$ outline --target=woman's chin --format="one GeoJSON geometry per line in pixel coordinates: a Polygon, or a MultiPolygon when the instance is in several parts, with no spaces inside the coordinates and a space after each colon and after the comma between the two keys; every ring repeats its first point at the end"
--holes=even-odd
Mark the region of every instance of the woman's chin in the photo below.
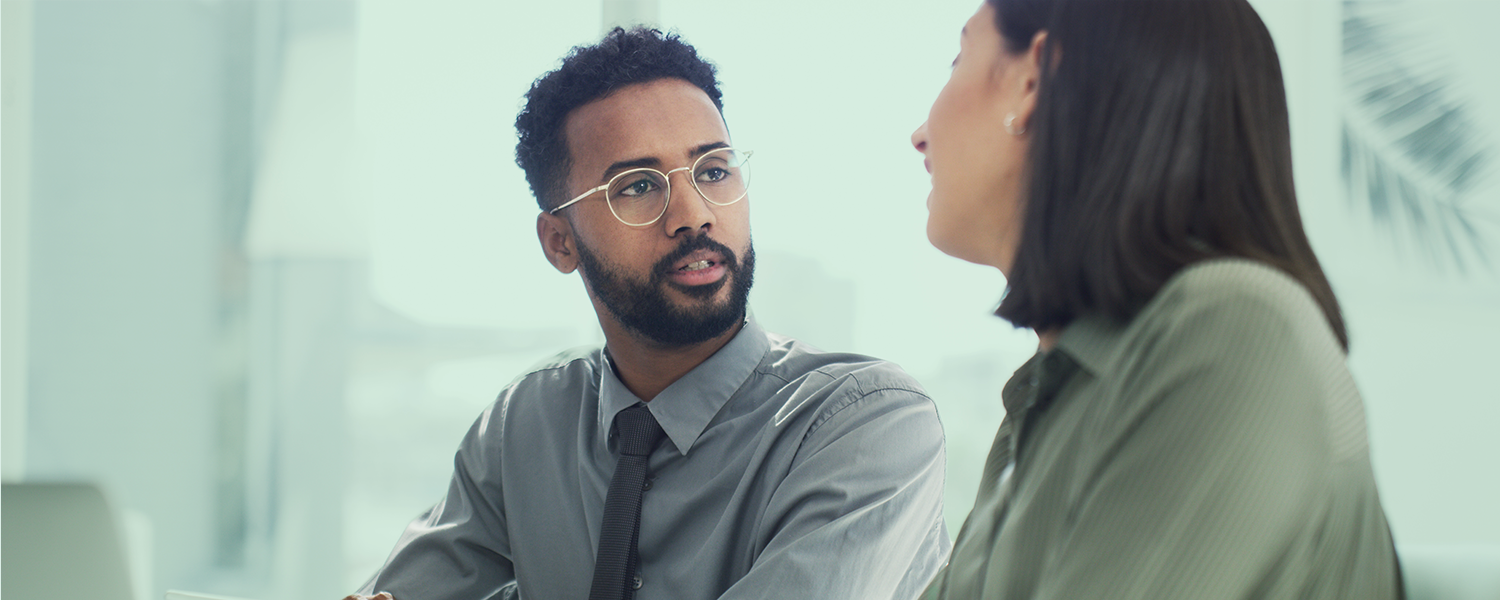
{"type": "Polygon", "coordinates": [[[930,243],[938,250],[949,256],[971,262],[984,264],[975,254],[969,244],[965,244],[962,237],[938,228],[929,214],[927,237],[930,243]]]}
{"type": "Polygon", "coordinates": [[[971,236],[967,237],[952,231],[944,231],[940,228],[934,226],[933,220],[929,217],[927,232],[928,240],[934,247],[948,256],[979,265],[993,267],[1008,275],[1010,264],[1000,264],[1004,262],[992,248],[987,248],[975,243],[976,239],[971,236]]]}

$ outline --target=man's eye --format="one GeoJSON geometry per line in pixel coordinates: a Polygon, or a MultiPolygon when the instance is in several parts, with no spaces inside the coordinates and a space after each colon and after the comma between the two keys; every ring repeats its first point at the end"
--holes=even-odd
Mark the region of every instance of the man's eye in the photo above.
{"type": "Polygon", "coordinates": [[[714,167],[702,171],[698,176],[698,180],[701,182],[717,182],[729,176],[728,171],[722,168],[714,167]]]}
{"type": "Polygon", "coordinates": [[[656,184],[648,178],[643,178],[626,184],[620,191],[618,195],[627,196],[637,196],[646,194],[656,189],[656,184]]]}

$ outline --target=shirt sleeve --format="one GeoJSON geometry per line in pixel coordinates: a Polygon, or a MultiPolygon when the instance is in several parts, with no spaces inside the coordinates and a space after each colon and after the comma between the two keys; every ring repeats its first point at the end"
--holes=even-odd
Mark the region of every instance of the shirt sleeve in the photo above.
{"type": "Polygon", "coordinates": [[[359,592],[368,595],[387,590],[398,600],[459,600],[515,598],[517,588],[513,564],[511,560],[505,515],[500,505],[499,436],[498,422],[490,419],[499,407],[493,406],[481,415],[464,439],[455,457],[455,468],[447,493],[437,504],[408,525],[384,566],[359,592]]]}
{"type": "Polygon", "coordinates": [[[866,600],[888,598],[915,599],[947,556],[949,545],[941,511],[945,464],[943,434],[932,400],[914,391],[883,389],[852,399],[807,433],[798,459],[771,497],[763,522],[770,538],[745,576],[719,597],[723,600],[802,598],[866,600]]]}
{"type": "Polygon", "coordinates": [[[1202,301],[1161,326],[1154,343],[1144,345],[1125,375],[1120,403],[1112,413],[1100,454],[1081,464],[1087,470],[1068,509],[1069,527],[1045,564],[1035,599],[1104,598],[1153,600],[1262,597],[1267,574],[1300,567],[1298,541],[1326,504],[1331,455],[1325,406],[1330,364],[1342,369],[1341,355],[1316,310],[1262,295],[1249,294],[1202,301]]]}
{"type": "Polygon", "coordinates": [[[919,600],[941,600],[946,594],[945,583],[948,566],[945,564],[942,568],[937,571],[931,579],[930,583],[920,595],[919,600]]]}

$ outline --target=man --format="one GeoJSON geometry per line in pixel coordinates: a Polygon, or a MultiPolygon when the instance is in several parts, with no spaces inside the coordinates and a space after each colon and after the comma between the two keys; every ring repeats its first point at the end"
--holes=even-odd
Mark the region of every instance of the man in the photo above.
{"type": "Polygon", "coordinates": [[[596,46],[575,48],[559,68],[534,82],[518,120],[517,158],[542,209],[536,226],[543,253],[561,273],[580,272],[606,338],[604,347],[566,352],[519,377],[478,420],[460,446],[451,485],[444,499],[408,527],[386,564],[360,593],[388,592],[398,600],[510,597],[541,599],[649,598],[911,598],[919,594],[950,549],[941,513],[944,458],[941,428],[931,401],[897,366],[867,357],[826,353],[760,329],[745,311],[754,265],[747,201],[750,153],[731,146],[713,66],[677,37],[649,29],[615,30],[596,46]]]}

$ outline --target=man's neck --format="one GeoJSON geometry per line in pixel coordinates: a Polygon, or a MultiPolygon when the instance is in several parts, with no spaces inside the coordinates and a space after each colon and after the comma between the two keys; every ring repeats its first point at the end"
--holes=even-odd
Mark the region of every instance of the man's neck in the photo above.
{"type": "Polygon", "coordinates": [[[743,321],[739,321],[722,334],[700,343],[687,346],[663,346],[642,338],[611,319],[601,319],[606,339],[606,345],[617,375],[626,388],[643,401],[649,402],[662,391],[710,357],[729,342],[743,328],[743,321]]]}

